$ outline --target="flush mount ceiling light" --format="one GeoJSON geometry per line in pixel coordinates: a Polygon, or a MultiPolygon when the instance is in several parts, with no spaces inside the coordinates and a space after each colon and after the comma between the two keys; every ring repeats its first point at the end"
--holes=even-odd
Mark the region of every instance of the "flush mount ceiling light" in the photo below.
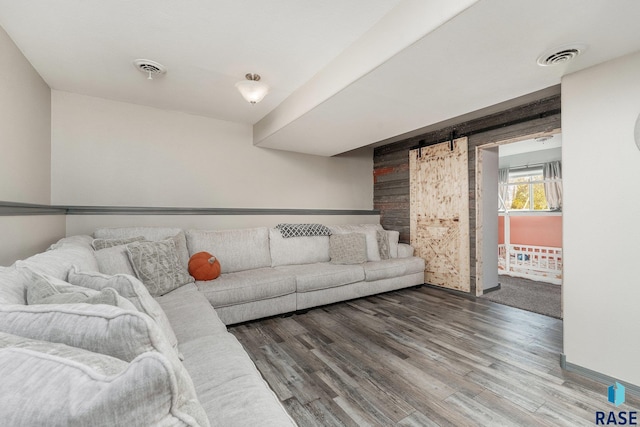
{"type": "Polygon", "coordinates": [[[547,51],[538,57],[537,62],[539,66],[552,66],[566,63],[572,60],[585,51],[587,47],[586,44],[578,43],[568,45],[564,45],[547,51]]]}
{"type": "Polygon", "coordinates": [[[133,63],[136,68],[140,71],[148,75],[147,80],[153,80],[153,76],[160,76],[166,73],[166,67],[159,63],[151,60],[145,59],[136,59],[133,63]]]}
{"type": "Polygon", "coordinates": [[[239,82],[235,85],[245,100],[253,105],[262,100],[266,96],[269,91],[269,86],[264,83],[260,82],[260,75],[251,73],[245,75],[246,79],[239,82]]]}

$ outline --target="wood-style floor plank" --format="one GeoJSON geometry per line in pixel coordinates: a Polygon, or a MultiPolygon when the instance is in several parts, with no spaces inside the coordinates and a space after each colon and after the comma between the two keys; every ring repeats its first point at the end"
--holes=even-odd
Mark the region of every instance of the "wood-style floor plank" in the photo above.
{"type": "MultiPolygon", "coordinates": [[[[559,363],[562,346],[562,321],[557,319],[497,304],[483,299],[473,300],[432,288],[422,287],[417,289],[408,289],[321,307],[288,317],[276,317],[234,326],[228,328],[240,341],[287,410],[300,426],[519,426],[595,425],[595,412],[613,410],[606,397],[607,386],[561,369],[559,363]]],[[[640,399],[630,395],[626,403],[616,410],[639,410],[640,399]]]]}

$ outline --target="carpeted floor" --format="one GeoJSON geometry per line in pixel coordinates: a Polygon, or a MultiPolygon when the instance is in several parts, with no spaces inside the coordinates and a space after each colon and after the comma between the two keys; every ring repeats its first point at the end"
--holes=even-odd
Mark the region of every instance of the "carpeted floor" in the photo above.
{"type": "Polygon", "coordinates": [[[557,318],[562,320],[561,297],[561,286],[557,285],[540,282],[522,278],[500,275],[499,282],[501,285],[501,289],[496,291],[490,292],[481,297],[495,302],[557,318]]]}

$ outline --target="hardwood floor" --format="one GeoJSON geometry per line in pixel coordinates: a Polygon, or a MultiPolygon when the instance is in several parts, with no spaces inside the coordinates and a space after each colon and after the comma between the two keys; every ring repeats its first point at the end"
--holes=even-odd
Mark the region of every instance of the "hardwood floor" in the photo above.
{"type": "Polygon", "coordinates": [[[627,395],[627,402],[616,409],[607,400],[607,386],[562,370],[558,364],[562,347],[562,321],[480,299],[474,301],[436,289],[422,287],[398,291],[318,308],[291,317],[266,319],[228,328],[245,347],[268,383],[300,426],[360,426],[364,425],[401,426],[523,426],[594,426],[596,411],[627,411],[640,409],[640,399],[627,395]]]}

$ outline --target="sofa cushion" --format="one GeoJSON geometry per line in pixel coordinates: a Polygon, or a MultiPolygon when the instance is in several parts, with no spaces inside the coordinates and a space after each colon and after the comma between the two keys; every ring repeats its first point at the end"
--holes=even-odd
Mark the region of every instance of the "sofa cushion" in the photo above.
{"type": "Polygon", "coordinates": [[[331,263],[338,264],[360,264],[367,261],[367,255],[366,240],[364,234],[355,232],[353,233],[330,235],[330,245],[329,250],[331,263]]]}
{"type": "Polygon", "coordinates": [[[269,229],[269,239],[271,259],[271,267],[286,265],[307,264],[329,261],[329,236],[307,236],[284,238],[279,229],[269,229]]]}
{"type": "Polygon", "coordinates": [[[364,271],[362,265],[342,265],[327,263],[318,263],[305,265],[285,266],[277,267],[276,269],[285,273],[295,276],[297,292],[307,292],[315,290],[331,288],[361,281],[365,279],[364,271]]]}
{"type": "Polygon", "coordinates": [[[178,341],[171,325],[165,313],[157,302],[149,293],[145,286],[136,278],[132,276],[124,274],[120,274],[111,276],[96,272],[80,272],[73,267],[68,276],[68,281],[75,285],[81,286],[99,291],[106,288],[113,288],[124,298],[130,301],[137,310],[150,316],[158,325],[173,348],[177,348],[178,341]]]}
{"type": "Polygon", "coordinates": [[[414,254],[414,249],[411,245],[400,243],[398,245],[398,258],[405,258],[412,257],[414,254]]]}
{"type": "Polygon", "coordinates": [[[200,338],[185,344],[182,349],[186,356],[185,365],[192,377],[200,400],[215,425],[226,426],[291,426],[295,425],[267,384],[263,381],[259,372],[241,345],[233,335],[225,333],[200,338]],[[226,398],[221,395],[228,393],[233,394],[226,398]]]}
{"type": "Polygon", "coordinates": [[[2,415],[4,425],[94,426],[127,425],[174,425],[205,426],[209,425],[204,411],[197,401],[185,401],[181,399],[174,372],[165,357],[155,352],[144,353],[130,363],[111,357],[64,345],[26,339],[0,333],[0,377],[4,383],[0,390],[0,399],[3,403],[2,415]]]}
{"type": "Polygon", "coordinates": [[[367,262],[364,266],[365,280],[369,282],[372,281],[397,277],[415,273],[423,272],[425,268],[425,264],[423,259],[415,257],[411,257],[409,258],[400,258],[374,262],[367,262]]]}
{"type": "Polygon", "coordinates": [[[124,227],[122,228],[100,228],[94,231],[94,237],[104,239],[123,239],[141,236],[148,241],[160,241],[169,238],[173,238],[175,242],[181,264],[188,269],[189,254],[187,248],[185,235],[182,229],[169,227],[124,227]]]}
{"type": "Polygon", "coordinates": [[[141,242],[137,241],[126,245],[128,256],[137,278],[141,280],[147,288],[152,296],[157,296],[162,295],[188,283],[195,281],[181,263],[178,256],[174,239],[170,238],[162,241],[149,242],[145,241],[141,242]]]}
{"type": "Polygon", "coordinates": [[[148,315],[135,311],[126,311],[116,307],[105,305],[71,304],[50,305],[16,306],[10,305],[0,306],[0,331],[32,339],[60,343],[111,356],[129,363],[144,352],[157,352],[167,359],[175,373],[180,399],[184,399],[184,404],[198,404],[193,383],[179,359],[177,354],[154,321],[148,315]]]}
{"type": "Polygon", "coordinates": [[[68,272],[74,264],[82,271],[98,271],[98,266],[94,251],[84,246],[71,244],[64,244],[55,249],[39,253],[22,261],[18,261],[14,264],[19,267],[28,267],[34,271],[52,276],[62,280],[66,280],[68,272]]]}
{"type": "Polygon", "coordinates": [[[272,266],[269,248],[269,236],[268,227],[247,229],[210,231],[200,230],[190,230],[186,232],[188,249],[191,254],[204,251],[210,253],[220,261],[222,273],[230,273],[272,266]]]}
{"type": "Polygon", "coordinates": [[[180,343],[185,343],[191,340],[210,335],[222,333],[226,333],[227,329],[210,303],[203,294],[199,292],[195,284],[188,284],[169,293],[156,298],[156,300],[169,320],[172,328],[176,336],[180,343]]]}
{"type": "Polygon", "coordinates": [[[275,394],[260,376],[257,374],[241,376],[212,388],[203,383],[197,390],[202,406],[208,414],[215,414],[215,420],[212,421],[214,426],[246,426],[277,427],[296,426],[296,424],[283,408],[275,394]]]}
{"type": "Polygon", "coordinates": [[[296,289],[296,282],[293,276],[269,267],[224,274],[212,281],[196,281],[197,289],[204,294],[213,307],[221,307],[273,298],[294,293],[296,289]]]}

